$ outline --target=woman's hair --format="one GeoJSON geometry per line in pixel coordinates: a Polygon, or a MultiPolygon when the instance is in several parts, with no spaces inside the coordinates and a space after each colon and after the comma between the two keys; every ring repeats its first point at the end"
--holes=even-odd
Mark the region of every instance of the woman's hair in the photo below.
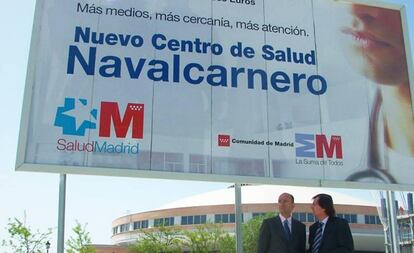
{"type": "Polygon", "coordinates": [[[333,217],[336,215],[336,212],[334,207],[333,200],[331,196],[327,194],[317,194],[312,198],[313,200],[317,199],[317,202],[320,207],[325,210],[325,212],[328,216],[333,217]]]}

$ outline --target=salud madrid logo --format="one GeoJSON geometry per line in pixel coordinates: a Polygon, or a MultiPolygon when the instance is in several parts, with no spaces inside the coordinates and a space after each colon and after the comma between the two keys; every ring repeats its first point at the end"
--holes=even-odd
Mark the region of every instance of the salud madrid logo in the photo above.
{"type": "Polygon", "coordinates": [[[101,102],[100,108],[91,108],[88,104],[88,100],[81,98],[74,98],[66,97],[62,106],[58,106],[54,122],[54,126],[61,128],[63,136],[71,136],[76,138],[74,139],[61,138],[57,140],[57,149],[60,151],[71,151],[86,152],[138,154],[139,150],[139,143],[124,142],[121,140],[117,142],[113,142],[98,140],[89,141],[89,142],[80,141],[75,137],[81,137],[86,136],[87,130],[92,131],[98,130],[98,134],[99,138],[106,138],[115,137],[118,139],[125,139],[130,130],[132,139],[143,139],[144,115],[144,104],[134,103],[128,103],[123,114],[121,115],[118,102],[101,102]]]}

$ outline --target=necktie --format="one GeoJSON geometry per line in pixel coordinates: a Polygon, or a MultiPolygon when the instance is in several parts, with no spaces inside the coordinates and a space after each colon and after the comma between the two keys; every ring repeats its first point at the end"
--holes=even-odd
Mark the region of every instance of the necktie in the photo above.
{"type": "Polygon", "coordinates": [[[284,229],[288,240],[292,239],[291,238],[291,232],[289,226],[287,218],[283,223],[284,229]]]}
{"type": "Polygon", "coordinates": [[[312,248],[311,253],[318,253],[321,245],[322,237],[322,229],[323,223],[319,222],[318,223],[318,227],[316,231],[312,248]]]}

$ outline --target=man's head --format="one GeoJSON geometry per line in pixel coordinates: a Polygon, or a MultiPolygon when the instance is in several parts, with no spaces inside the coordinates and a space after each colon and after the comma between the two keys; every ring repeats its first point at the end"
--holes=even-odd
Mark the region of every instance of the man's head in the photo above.
{"type": "Polygon", "coordinates": [[[291,194],[287,193],[283,193],[279,196],[278,200],[279,208],[279,212],[283,217],[288,218],[290,217],[295,206],[294,202],[294,198],[291,194]]]}
{"type": "Polygon", "coordinates": [[[318,194],[312,198],[313,202],[311,206],[313,213],[317,219],[322,220],[328,216],[330,217],[335,216],[336,212],[334,208],[334,206],[333,201],[331,196],[327,194],[318,194]]]}

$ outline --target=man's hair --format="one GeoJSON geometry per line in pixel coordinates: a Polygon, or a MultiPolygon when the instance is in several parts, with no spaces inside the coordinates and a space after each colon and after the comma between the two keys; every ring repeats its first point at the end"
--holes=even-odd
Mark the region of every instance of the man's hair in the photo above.
{"type": "Polygon", "coordinates": [[[323,194],[319,194],[315,195],[312,199],[314,200],[317,199],[317,202],[320,207],[325,210],[325,212],[328,216],[332,217],[336,215],[336,212],[334,206],[332,197],[330,195],[321,193],[323,194]]]}
{"type": "Polygon", "coordinates": [[[292,194],[284,192],[285,193],[280,194],[279,197],[284,194],[288,195],[291,199],[293,204],[294,202],[295,204],[294,199],[294,198],[292,194]]]}

